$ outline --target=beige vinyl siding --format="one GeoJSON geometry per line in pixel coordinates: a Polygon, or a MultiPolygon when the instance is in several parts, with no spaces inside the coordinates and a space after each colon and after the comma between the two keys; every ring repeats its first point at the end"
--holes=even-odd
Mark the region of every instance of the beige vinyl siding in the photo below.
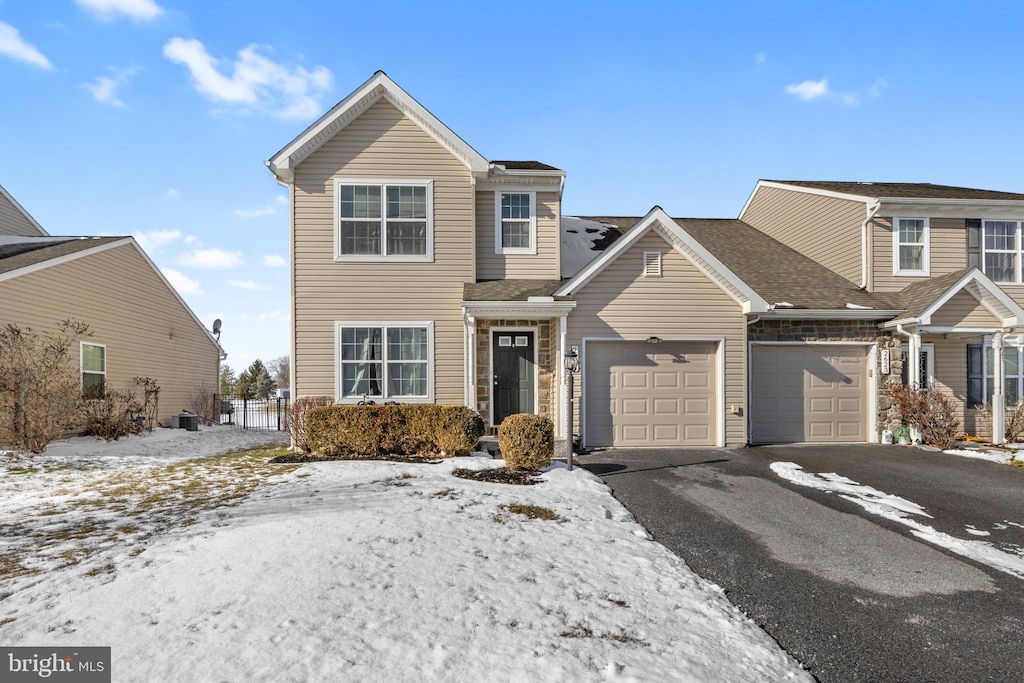
{"type": "Polygon", "coordinates": [[[967,343],[979,343],[981,339],[968,341],[960,340],[950,340],[925,335],[922,340],[923,343],[930,343],[934,345],[934,367],[935,387],[953,401],[958,419],[960,419],[963,430],[976,435],[979,427],[977,420],[977,409],[966,409],[967,381],[967,343]]]}
{"type": "Polygon", "coordinates": [[[463,283],[474,281],[473,192],[468,169],[396,108],[382,99],[331,139],[296,168],[294,190],[294,233],[293,252],[295,357],[293,363],[295,396],[335,395],[335,321],[397,321],[434,322],[434,374],[435,402],[449,404],[464,403],[464,344],[461,306],[463,283]],[[334,178],[433,179],[434,262],[336,262],[334,238],[334,178]]]}
{"type": "Polygon", "coordinates": [[[1,190],[0,193],[0,235],[10,235],[41,236],[44,234],[29,220],[25,216],[8,198],[1,190]]]}
{"type": "Polygon", "coordinates": [[[770,187],[760,187],[740,217],[745,222],[827,267],[851,281],[859,284],[861,279],[861,227],[866,216],[865,203],[770,187]]]}
{"type": "MultiPolygon", "coordinates": [[[[663,238],[653,232],[641,238],[576,294],[577,305],[568,318],[567,343],[582,346],[582,338],[619,338],[644,339],[650,336],[688,338],[725,339],[725,407],[716,405],[716,410],[724,410],[729,405],[746,406],[746,388],[745,318],[739,305],[708,278],[705,274],[672,248],[663,238]],[[663,277],[642,277],[643,251],[661,251],[663,255],[663,277]]],[[[746,443],[745,408],[740,415],[725,414],[726,442],[731,445],[746,443]]],[[[577,432],[581,412],[578,404],[574,411],[577,432]]]]}
{"type": "MultiPolygon", "coordinates": [[[[930,218],[929,223],[929,267],[930,277],[938,277],[964,268],[967,264],[965,219],[960,218],[930,218]]],[[[876,217],[871,225],[872,237],[872,291],[899,291],[910,284],[928,277],[894,276],[892,217],[876,217]]]]}
{"type": "Polygon", "coordinates": [[[973,296],[964,291],[960,291],[942,306],[936,313],[931,316],[931,325],[940,327],[953,326],[975,328],[984,328],[1001,327],[1001,322],[973,296]]]}
{"type": "Polygon", "coordinates": [[[1016,285],[1000,284],[997,286],[1019,305],[1024,306],[1024,285],[1016,285]]]}
{"type": "MultiPolygon", "coordinates": [[[[219,351],[214,343],[137,250],[130,244],[106,250],[0,282],[0,323],[12,322],[39,332],[54,331],[61,320],[74,319],[88,324],[93,335],[83,341],[106,345],[107,381],[111,389],[138,389],[132,379],[137,376],[154,378],[160,386],[159,421],[169,425],[170,416],[190,407],[190,396],[193,389],[205,384],[208,389],[217,390],[219,351]]],[[[76,343],[74,351],[77,367],[79,350],[76,343]]]]}
{"type": "Polygon", "coordinates": [[[536,199],[537,254],[495,254],[496,236],[496,193],[492,191],[478,191],[476,195],[476,222],[477,280],[513,279],[560,279],[559,252],[559,218],[560,208],[557,192],[537,192],[536,199]]]}

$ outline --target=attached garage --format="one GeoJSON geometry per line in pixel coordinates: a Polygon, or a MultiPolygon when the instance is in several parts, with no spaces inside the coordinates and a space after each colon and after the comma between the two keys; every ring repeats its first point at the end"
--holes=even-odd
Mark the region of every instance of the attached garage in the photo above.
{"type": "Polygon", "coordinates": [[[715,446],[719,440],[719,400],[718,396],[719,358],[717,341],[666,341],[655,344],[639,341],[587,341],[584,351],[585,410],[584,439],[587,447],[715,446]]]}
{"type": "Polygon", "coordinates": [[[869,345],[753,344],[751,359],[751,443],[759,444],[808,442],[815,443],[867,441],[869,432],[869,345]]]}

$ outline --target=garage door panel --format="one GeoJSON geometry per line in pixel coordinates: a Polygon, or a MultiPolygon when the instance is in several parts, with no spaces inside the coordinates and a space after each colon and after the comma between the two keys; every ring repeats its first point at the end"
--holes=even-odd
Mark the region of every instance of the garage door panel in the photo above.
{"type": "Polygon", "coordinates": [[[584,362],[586,401],[586,437],[588,446],[625,446],[715,445],[717,417],[715,404],[717,363],[716,342],[663,342],[656,347],[646,342],[587,342],[584,362]]]}
{"type": "Polygon", "coordinates": [[[867,370],[868,347],[864,346],[842,345],[782,345],[764,346],[754,345],[751,360],[751,419],[752,441],[756,443],[867,441],[867,388],[869,384],[867,370]]]}

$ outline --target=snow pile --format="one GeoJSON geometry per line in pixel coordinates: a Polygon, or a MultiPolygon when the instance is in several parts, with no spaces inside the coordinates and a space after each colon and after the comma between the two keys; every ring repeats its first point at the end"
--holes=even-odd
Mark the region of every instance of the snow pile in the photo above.
{"type": "Polygon", "coordinates": [[[561,216],[560,252],[561,270],[561,277],[565,278],[574,276],[602,252],[594,248],[595,243],[606,235],[609,230],[616,226],[570,216],[561,216]]]}
{"type": "MultiPolygon", "coordinates": [[[[892,520],[909,527],[913,535],[963,556],[1024,580],[1024,549],[1014,544],[1000,544],[1000,548],[986,541],[960,539],[921,523],[910,517],[914,515],[932,518],[920,506],[903,498],[882,492],[833,473],[814,474],[805,472],[800,465],[789,462],[773,462],[770,467],[777,475],[796,484],[834,493],[861,506],[870,513],[892,520]]],[[[980,535],[977,529],[972,526],[966,530],[972,535],[980,535]]]]}
{"type": "MultiPolygon", "coordinates": [[[[335,462],[309,464],[272,476],[240,505],[203,511],[190,526],[169,528],[147,542],[142,552],[107,553],[109,570],[94,575],[74,567],[50,572],[0,602],[0,638],[7,644],[112,645],[117,680],[519,680],[542,681],[587,680],[812,680],[772,640],[728,602],[720,588],[698,577],[632,520],[599,479],[583,470],[551,469],[537,486],[496,485],[453,477],[453,467],[480,469],[502,464],[474,456],[437,463],[335,462]],[[556,515],[554,520],[531,518],[521,513],[544,509],[556,515]]],[[[199,468],[222,457],[170,466],[199,468]]],[[[45,518],[23,513],[26,523],[44,525],[45,518]]]]}
{"type": "Polygon", "coordinates": [[[1002,464],[1009,464],[1021,452],[1011,453],[1005,451],[993,450],[981,451],[983,450],[961,449],[950,449],[942,452],[946,454],[977,459],[985,460],[1002,464]]]}

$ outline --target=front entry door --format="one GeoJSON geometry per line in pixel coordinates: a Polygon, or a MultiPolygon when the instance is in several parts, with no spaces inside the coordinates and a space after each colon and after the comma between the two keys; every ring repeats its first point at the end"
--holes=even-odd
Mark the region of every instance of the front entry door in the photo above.
{"type": "Polygon", "coordinates": [[[533,331],[496,331],[492,333],[493,393],[493,426],[499,426],[504,418],[511,414],[535,412],[534,398],[535,392],[534,335],[533,331]]]}

